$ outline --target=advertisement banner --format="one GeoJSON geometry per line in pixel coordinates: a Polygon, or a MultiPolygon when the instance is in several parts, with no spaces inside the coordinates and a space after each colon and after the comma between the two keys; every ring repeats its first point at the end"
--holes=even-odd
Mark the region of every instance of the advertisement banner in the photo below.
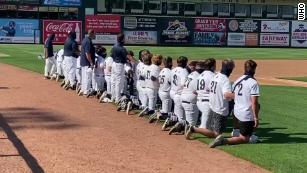
{"type": "Polygon", "coordinates": [[[95,40],[93,40],[91,41],[95,44],[115,44],[117,41],[117,35],[107,34],[96,34],[96,36],[95,40]]]}
{"type": "Polygon", "coordinates": [[[91,29],[95,31],[97,33],[120,33],[121,31],[121,17],[118,15],[90,15],[85,17],[85,30],[86,32],[91,29]]]}
{"type": "Polygon", "coordinates": [[[260,30],[260,21],[254,20],[239,20],[233,19],[235,20],[229,20],[228,23],[228,27],[230,32],[242,32],[246,33],[251,32],[259,32],[260,30]]]}
{"type": "Polygon", "coordinates": [[[303,21],[292,21],[292,25],[291,42],[291,46],[294,47],[307,47],[307,22],[303,21]]]}
{"type": "Polygon", "coordinates": [[[0,43],[39,43],[39,38],[40,34],[39,29],[39,20],[21,19],[0,19],[0,43]]]}
{"type": "Polygon", "coordinates": [[[246,37],[245,33],[228,33],[228,39],[227,44],[230,46],[245,46],[245,42],[246,38],[245,35],[246,37]]]}
{"type": "Polygon", "coordinates": [[[157,32],[155,31],[126,31],[124,32],[125,36],[125,43],[130,44],[157,44],[157,32]]]}
{"type": "Polygon", "coordinates": [[[284,33],[289,32],[289,21],[261,21],[261,32],[267,32],[284,33]]]}
{"type": "Polygon", "coordinates": [[[192,19],[182,18],[161,18],[160,21],[159,25],[160,31],[159,30],[160,36],[160,43],[165,44],[188,44],[192,42],[193,26],[193,21],[192,19]]]}
{"type": "Polygon", "coordinates": [[[69,31],[75,31],[77,36],[76,40],[79,44],[81,42],[82,38],[82,22],[80,21],[72,21],[54,20],[44,20],[43,23],[43,41],[45,41],[48,37],[50,34],[55,33],[56,36],[54,42],[52,43],[57,44],[63,44],[67,38],[69,31]]]}
{"type": "Polygon", "coordinates": [[[260,36],[260,46],[289,46],[289,34],[284,34],[268,33],[261,33],[260,36]]]}
{"type": "Polygon", "coordinates": [[[258,46],[258,33],[246,33],[245,38],[246,38],[245,42],[245,46],[258,46]]]}
{"type": "Polygon", "coordinates": [[[44,0],[44,5],[49,5],[64,6],[80,6],[81,4],[81,0],[44,0]]]}
{"type": "Polygon", "coordinates": [[[123,22],[123,28],[126,30],[135,30],[152,31],[156,31],[157,25],[157,18],[149,17],[131,16],[123,16],[122,20],[123,22]]]}
{"type": "Polygon", "coordinates": [[[216,45],[221,46],[226,45],[227,39],[227,34],[223,32],[195,32],[194,35],[194,44],[199,45],[216,45]]]}
{"type": "Polygon", "coordinates": [[[194,31],[197,32],[226,32],[226,21],[225,19],[209,18],[195,18],[195,26],[194,31]]]}

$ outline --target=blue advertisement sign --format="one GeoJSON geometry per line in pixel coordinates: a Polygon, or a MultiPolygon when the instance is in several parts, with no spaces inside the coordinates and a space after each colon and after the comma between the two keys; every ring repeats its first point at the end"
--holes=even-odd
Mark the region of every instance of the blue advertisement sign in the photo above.
{"type": "Polygon", "coordinates": [[[44,0],[44,4],[46,5],[50,5],[63,6],[80,6],[81,4],[81,0],[44,0]]]}
{"type": "Polygon", "coordinates": [[[39,43],[39,34],[40,36],[39,29],[39,20],[23,19],[0,19],[0,43],[39,43]]]}
{"type": "Polygon", "coordinates": [[[194,44],[199,45],[210,45],[221,46],[226,45],[227,39],[227,34],[223,32],[195,32],[194,35],[194,44]]]}

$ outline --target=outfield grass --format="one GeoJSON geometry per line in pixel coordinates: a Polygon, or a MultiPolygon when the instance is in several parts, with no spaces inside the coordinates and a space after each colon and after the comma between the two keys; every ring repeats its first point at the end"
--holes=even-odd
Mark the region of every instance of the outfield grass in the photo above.
{"type": "MultiPolygon", "coordinates": [[[[307,109],[305,105],[307,98],[307,88],[289,87],[261,86],[261,125],[256,134],[260,137],[261,143],[249,145],[229,146],[219,147],[223,150],[239,157],[250,161],[274,172],[307,172],[307,125],[306,121],[307,117],[306,113],[307,109]]],[[[185,55],[195,59],[201,57],[210,57],[221,58],[230,57],[239,59],[252,56],[256,59],[275,59],[278,57],[281,59],[289,59],[293,57],[296,59],[304,59],[305,49],[256,49],[218,48],[182,48],[150,47],[148,49],[155,53],[159,53],[175,57],[181,55],[185,55]]],[[[37,55],[42,53],[42,45],[0,45],[0,62],[10,64],[33,71],[43,73],[43,62],[37,58],[37,55]],[[4,56],[5,53],[10,56],[4,56]]],[[[198,135],[199,140],[206,143],[210,142],[211,140],[198,135]]],[[[136,52],[145,47],[130,47],[136,52]]],[[[232,128],[228,128],[229,133],[232,128]]]]}
{"type": "Polygon", "coordinates": [[[280,78],[282,79],[293,80],[298,81],[307,82],[307,77],[287,77],[285,78],[280,78]]]}
{"type": "MultiPolygon", "coordinates": [[[[201,47],[203,48],[195,47],[157,47],[135,46],[131,46],[126,48],[134,51],[136,56],[138,55],[138,51],[144,49],[148,49],[155,54],[161,54],[165,56],[169,56],[176,57],[184,55],[192,59],[204,59],[210,57],[218,59],[230,58],[235,59],[307,59],[306,49],[276,48],[215,48],[201,47]]],[[[4,44],[0,44],[0,62],[11,64],[37,72],[42,72],[42,66],[43,62],[41,60],[37,59],[37,55],[42,54],[43,50],[43,45],[22,45],[4,44]],[[5,54],[10,55],[9,57],[1,56],[1,54],[5,54]]],[[[55,50],[64,47],[62,46],[55,46],[55,50]]],[[[109,52],[111,48],[110,46],[106,46],[109,52]]]]}

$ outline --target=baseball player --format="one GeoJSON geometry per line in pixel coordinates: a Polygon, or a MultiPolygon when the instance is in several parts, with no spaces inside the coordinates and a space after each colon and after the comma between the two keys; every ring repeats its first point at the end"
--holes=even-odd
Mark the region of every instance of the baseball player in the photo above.
{"type": "MultiPolygon", "coordinates": [[[[226,123],[229,112],[229,102],[234,96],[231,90],[231,85],[229,77],[233,70],[235,66],[233,60],[223,60],[221,72],[216,75],[215,76],[210,83],[210,87],[209,102],[210,109],[206,126],[206,128],[196,128],[195,126],[189,125],[186,134],[186,138],[189,139],[192,133],[200,133],[207,137],[212,138],[220,139],[221,137],[220,135],[225,131],[226,127],[226,123]]],[[[209,145],[209,147],[214,147],[214,145],[209,145]]]]}
{"type": "Polygon", "coordinates": [[[256,70],[257,65],[255,61],[249,60],[245,62],[244,67],[245,71],[244,75],[234,82],[233,86],[233,90],[235,95],[234,102],[235,102],[234,109],[234,113],[235,117],[238,121],[239,128],[240,132],[240,136],[235,136],[231,138],[226,139],[222,136],[219,136],[210,146],[213,148],[222,145],[226,144],[231,145],[247,143],[249,142],[253,132],[259,125],[259,109],[260,107],[258,101],[259,95],[260,97],[259,90],[259,85],[254,77],[256,70]]]}
{"type": "Polygon", "coordinates": [[[104,81],[105,83],[104,74],[104,67],[106,54],[106,50],[104,47],[98,46],[96,48],[96,52],[95,67],[93,71],[92,82],[92,86],[94,93],[93,95],[96,95],[99,99],[101,95],[103,90],[104,90],[104,81]]]}
{"type": "Polygon", "coordinates": [[[197,122],[199,114],[199,110],[197,107],[197,94],[198,78],[200,74],[204,71],[204,63],[202,62],[191,62],[192,64],[191,65],[196,67],[195,71],[190,74],[189,75],[186,81],[184,88],[182,92],[181,98],[182,102],[182,108],[183,106],[185,112],[186,120],[188,123],[189,124],[195,126],[197,122]]]}
{"type": "Polygon", "coordinates": [[[111,102],[111,93],[112,95],[111,88],[111,78],[112,70],[113,58],[109,56],[105,60],[104,68],[105,78],[106,86],[106,90],[102,95],[99,100],[100,103],[105,102],[111,102]],[[106,98],[108,99],[105,99],[106,98]]]}
{"type": "Polygon", "coordinates": [[[81,85],[82,81],[81,81],[82,79],[81,75],[82,75],[81,71],[81,67],[80,60],[81,62],[81,58],[80,55],[77,59],[76,78],[77,86],[76,84],[77,88],[76,86],[77,89],[77,93],[78,95],[81,90],[81,85]]]}
{"type": "MultiPolygon", "coordinates": [[[[146,74],[145,75],[145,87],[146,87],[144,96],[148,102],[148,107],[144,109],[146,110],[144,111],[148,111],[147,114],[151,115],[155,113],[155,109],[158,95],[159,85],[159,77],[160,71],[161,71],[159,66],[163,63],[162,62],[163,57],[160,55],[157,55],[153,56],[152,64],[147,68],[145,70],[146,74]]],[[[142,115],[141,112],[140,115],[142,115]]]]}
{"type": "Polygon", "coordinates": [[[178,126],[177,124],[179,130],[181,130],[185,121],[184,112],[182,105],[181,96],[182,91],[185,84],[185,82],[188,76],[188,72],[186,68],[188,62],[188,58],[183,56],[180,56],[177,60],[177,67],[172,70],[171,77],[172,78],[171,85],[170,96],[171,98],[174,102],[174,113],[176,117],[172,116],[167,118],[162,127],[162,130],[166,130],[169,126],[170,127],[176,123],[179,122],[178,126]]]}
{"type": "Polygon", "coordinates": [[[172,105],[172,101],[170,97],[170,93],[172,78],[171,73],[172,65],[173,65],[171,56],[163,59],[164,68],[162,70],[159,75],[159,86],[160,84],[159,91],[159,98],[161,99],[162,105],[161,111],[156,114],[158,115],[152,115],[149,119],[149,123],[151,123],[157,120],[164,120],[168,117],[168,113],[171,112],[172,105]]]}
{"type": "Polygon", "coordinates": [[[56,76],[56,81],[59,82],[60,78],[65,74],[63,74],[64,72],[63,67],[64,53],[64,49],[60,49],[57,53],[56,58],[57,69],[56,76]]]}
{"type": "Polygon", "coordinates": [[[206,125],[208,117],[208,114],[210,109],[209,105],[209,101],[210,83],[211,81],[215,75],[216,65],[216,60],[212,58],[208,58],[204,63],[204,70],[206,70],[202,73],[201,74],[198,79],[197,92],[198,96],[197,97],[197,106],[201,113],[201,123],[199,127],[200,128],[204,128],[208,127],[206,125]]]}
{"type": "Polygon", "coordinates": [[[44,47],[45,63],[44,78],[46,79],[50,79],[50,75],[51,76],[56,73],[55,72],[56,68],[52,67],[55,66],[56,66],[56,61],[54,56],[53,47],[53,42],[55,38],[55,34],[50,34],[45,42],[44,47]]]}

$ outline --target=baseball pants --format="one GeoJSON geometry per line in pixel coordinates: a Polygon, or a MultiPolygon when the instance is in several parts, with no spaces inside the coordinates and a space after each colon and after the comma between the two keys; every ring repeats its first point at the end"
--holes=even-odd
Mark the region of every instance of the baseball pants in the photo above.
{"type": "Polygon", "coordinates": [[[47,57],[49,58],[45,59],[45,63],[44,76],[53,76],[51,75],[55,74],[56,70],[56,59],[53,57],[47,57]]]}
{"type": "Polygon", "coordinates": [[[156,103],[157,99],[157,95],[158,91],[157,89],[147,88],[144,89],[145,94],[144,96],[146,100],[146,103],[148,100],[148,106],[149,110],[155,110],[156,103]]]}
{"type": "Polygon", "coordinates": [[[109,75],[105,76],[105,80],[107,88],[107,93],[109,94],[113,93],[111,91],[111,77],[112,76],[109,75]]]}
{"type": "Polygon", "coordinates": [[[142,87],[140,81],[137,81],[137,87],[138,97],[141,103],[142,107],[145,107],[147,104],[144,98],[144,89],[146,89],[142,87]]]}
{"type": "Polygon", "coordinates": [[[92,86],[94,91],[102,91],[104,88],[104,84],[105,80],[103,75],[101,74],[93,74],[92,82],[92,86]]]}
{"type": "Polygon", "coordinates": [[[162,113],[166,113],[171,112],[172,102],[171,98],[170,97],[170,93],[168,92],[163,91],[159,91],[159,96],[162,102],[162,108],[160,112],[162,113]]]}
{"type": "Polygon", "coordinates": [[[83,66],[81,69],[82,77],[81,90],[84,95],[88,94],[92,89],[91,90],[92,76],[93,71],[90,67],[86,66],[83,66]]]}
{"type": "Polygon", "coordinates": [[[185,121],[185,117],[184,110],[182,106],[182,104],[181,95],[177,94],[176,94],[173,96],[174,100],[173,98],[174,104],[174,114],[178,117],[178,121],[182,122],[185,121]]]}
{"type": "Polygon", "coordinates": [[[77,67],[76,70],[76,79],[78,84],[81,84],[81,79],[82,79],[81,75],[82,75],[81,71],[81,67],[77,67]]]}
{"type": "Polygon", "coordinates": [[[57,69],[57,73],[56,71],[57,75],[63,76],[64,75],[63,62],[63,58],[58,56],[57,61],[56,59],[57,69]]]}
{"type": "Polygon", "coordinates": [[[183,101],[182,104],[183,109],[184,109],[186,120],[190,125],[195,126],[197,124],[199,113],[199,111],[197,107],[196,103],[192,103],[183,101]]]}
{"type": "Polygon", "coordinates": [[[77,59],[71,56],[65,56],[66,64],[66,71],[68,76],[67,77],[66,79],[65,77],[65,82],[67,83],[69,82],[71,86],[75,85],[76,81],[76,73],[77,63],[77,59]]]}
{"type": "Polygon", "coordinates": [[[123,81],[125,76],[124,65],[125,64],[119,63],[113,63],[112,66],[113,81],[114,91],[114,96],[112,95],[115,99],[116,102],[118,102],[121,97],[121,92],[123,89],[123,85],[124,85],[123,81]]]}
{"type": "Polygon", "coordinates": [[[210,111],[209,101],[205,101],[199,100],[197,102],[197,106],[199,110],[202,114],[201,115],[201,124],[199,128],[207,128],[207,125],[208,115],[210,111]]]}

